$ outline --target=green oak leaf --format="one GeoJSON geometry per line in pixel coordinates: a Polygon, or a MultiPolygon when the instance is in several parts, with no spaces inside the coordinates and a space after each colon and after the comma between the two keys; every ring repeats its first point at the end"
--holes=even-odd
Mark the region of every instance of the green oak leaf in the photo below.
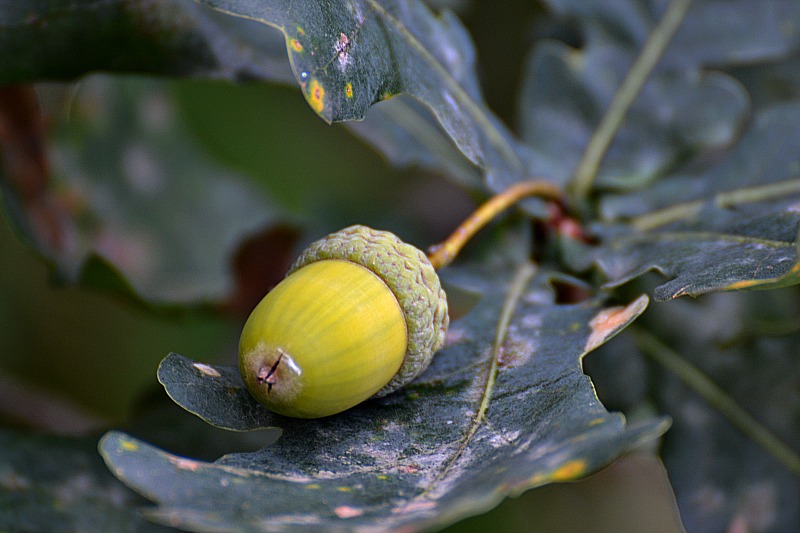
{"type": "Polygon", "coordinates": [[[618,286],[650,270],[656,270],[671,279],[655,288],[655,299],[662,300],[714,291],[785,286],[799,282],[800,262],[797,249],[800,226],[800,183],[797,178],[800,165],[800,136],[796,126],[800,117],[800,105],[793,103],[768,107],[755,116],[741,139],[724,159],[696,174],[681,174],[661,180],[650,189],[634,194],[607,197],[602,205],[605,215],[626,223],[599,225],[595,228],[603,243],[593,252],[595,261],[610,280],[606,286],[618,286]]]}
{"type": "Polygon", "coordinates": [[[794,469],[790,468],[733,425],[714,407],[702,401],[665,368],[657,368],[652,390],[661,412],[675,416],[675,430],[664,443],[663,455],[687,531],[709,532],[746,522],[751,530],[791,531],[800,521],[800,423],[800,372],[797,289],[759,293],[720,294],[699,301],[681,300],[660,310],[651,317],[653,322],[668,324],[682,332],[678,341],[673,333],[655,326],[650,330],[660,338],[668,340],[670,348],[707,375],[794,454],[794,469]],[[698,503],[702,495],[715,493],[719,504],[711,508],[698,503]],[[709,328],[712,317],[730,319],[727,324],[709,328]],[[770,509],[769,515],[760,515],[762,510],[770,509]],[[750,505],[758,501],[756,513],[750,505]],[[678,412],[691,415],[677,417],[678,412]]]}
{"type": "Polygon", "coordinates": [[[486,108],[479,90],[474,48],[469,36],[453,13],[445,8],[439,17],[417,0],[383,8],[382,2],[340,2],[337,6],[310,2],[303,11],[284,2],[234,3],[218,6],[243,15],[236,18],[207,8],[192,0],[174,0],[166,3],[149,0],[90,0],[20,3],[13,0],[0,0],[0,83],[18,83],[45,80],[70,80],[91,72],[135,73],[240,80],[264,80],[295,85],[299,82],[311,104],[327,120],[359,120],[347,126],[398,165],[415,164],[431,168],[475,190],[479,183],[474,163],[483,158],[485,167],[494,158],[497,172],[507,172],[502,158],[512,162],[526,150],[519,147],[486,108]],[[337,78],[329,51],[315,48],[325,38],[330,46],[347,48],[347,66],[352,72],[337,78]],[[324,100],[345,110],[343,114],[333,114],[332,108],[317,109],[320,102],[311,97],[308,72],[317,72],[318,87],[328,87],[324,100]],[[421,100],[385,103],[364,117],[368,107],[402,91],[415,95],[421,100]],[[370,14],[362,32],[362,24],[336,14],[360,12],[370,14]],[[282,27],[287,37],[264,27],[264,22],[282,27]],[[342,35],[349,35],[347,43],[338,43],[342,35]],[[296,35],[306,25],[308,34],[296,35]],[[339,33],[333,26],[342,23],[339,33]],[[402,140],[403,151],[396,150],[402,140]]]}
{"type": "MultiPolygon", "coordinates": [[[[741,65],[767,65],[796,51],[800,42],[796,28],[800,18],[797,2],[776,0],[756,5],[747,1],[715,1],[693,2],[649,77],[628,109],[599,166],[595,182],[600,189],[637,190],[673,172],[677,166],[704,159],[735,142],[751,111],[751,100],[741,83],[725,70],[741,65]]],[[[558,19],[577,24],[582,40],[578,48],[557,40],[538,40],[529,57],[519,104],[522,137],[536,153],[537,171],[560,184],[571,180],[585,149],[635,61],[662,16],[667,2],[650,1],[586,2],[567,0],[549,0],[558,19]]]]}
{"type": "MultiPolygon", "coordinates": [[[[692,2],[662,61],[665,67],[744,64],[777,59],[800,47],[800,34],[790,24],[800,16],[800,6],[792,0],[771,0],[754,2],[750,0],[704,0],[692,2]],[[760,9],[752,9],[757,4],[760,9]]],[[[613,40],[634,42],[640,47],[647,38],[653,25],[663,14],[668,3],[660,0],[618,0],[606,2],[585,2],[581,0],[546,0],[547,4],[560,16],[575,19],[589,35],[608,32],[613,40]]]]}
{"type": "Polygon", "coordinates": [[[646,309],[646,296],[624,307],[604,307],[598,299],[572,305],[556,305],[548,273],[535,274],[532,266],[524,263],[514,276],[505,271],[481,278],[474,272],[451,272],[451,280],[483,294],[481,301],[463,318],[452,323],[448,343],[423,376],[402,391],[379,400],[371,400],[341,414],[317,420],[300,420],[273,415],[264,409],[261,417],[252,416],[257,404],[248,399],[234,369],[204,365],[174,354],[164,360],[158,376],[171,396],[189,410],[217,425],[239,430],[274,425],[284,430],[281,439],[257,452],[229,454],[212,463],[175,456],[120,432],[107,433],[99,447],[111,470],[127,484],[158,504],[145,512],[155,520],[192,530],[243,530],[267,523],[273,528],[313,530],[350,530],[364,526],[384,529],[439,527],[493,507],[504,497],[551,482],[574,479],[598,469],[639,444],[660,435],[668,425],[661,418],[627,426],[622,415],[607,412],[598,401],[588,377],[581,370],[581,358],[621,330],[646,309]]]}
{"type": "Polygon", "coordinates": [[[276,427],[276,416],[262,406],[248,393],[240,374],[238,368],[209,365],[194,361],[173,352],[160,363],[158,371],[158,378],[172,400],[189,411],[196,414],[210,424],[229,430],[246,431],[276,427]]]}

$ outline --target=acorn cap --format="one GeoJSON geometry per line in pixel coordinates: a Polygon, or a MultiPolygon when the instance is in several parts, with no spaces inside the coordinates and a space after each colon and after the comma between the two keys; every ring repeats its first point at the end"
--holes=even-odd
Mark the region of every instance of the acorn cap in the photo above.
{"type": "Polygon", "coordinates": [[[391,232],[375,230],[365,226],[355,225],[331,234],[311,244],[293,264],[287,276],[296,270],[315,261],[330,259],[347,260],[367,268],[384,281],[394,294],[403,311],[407,328],[408,343],[404,361],[397,373],[374,397],[380,397],[395,391],[410,382],[428,367],[434,353],[442,347],[449,322],[447,299],[436,272],[425,254],[414,246],[404,243],[391,232]]]}

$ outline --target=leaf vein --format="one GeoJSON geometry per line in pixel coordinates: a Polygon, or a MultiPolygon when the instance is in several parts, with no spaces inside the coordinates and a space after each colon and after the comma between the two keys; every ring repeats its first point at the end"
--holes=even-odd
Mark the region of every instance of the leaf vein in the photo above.
{"type": "Polygon", "coordinates": [[[481,109],[479,105],[468,95],[457,81],[443,65],[438,61],[405,25],[374,0],[366,0],[373,10],[379,14],[397,30],[407,42],[436,73],[441,79],[456,100],[460,102],[467,112],[481,126],[495,146],[504,156],[507,162],[522,171],[524,166],[515,151],[495,125],[481,109]]]}
{"type": "Polygon", "coordinates": [[[492,354],[485,375],[485,380],[480,404],[464,436],[450,459],[445,463],[440,472],[431,483],[416,499],[426,498],[449,473],[468,447],[480,427],[486,422],[484,418],[490,403],[495,383],[501,350],[505,340],[512,317],[526,288],[536,272],[536,266],[532,263],[524,263],[517,271],[508,290],[505,300],[498,319],[494,341],[492,347],[492,354]]]}
{"type": "Polygon", "coordinates": [[[683,242],[700,244],[700,241],[721,241],[729,243],[758,245],[775,248],[795,248],[795,242],[767,239],[756,237],[726,233],[695,231],[674,231],[672,232],[666,232],[646,233],[621,237],[614,242],[615,247],[622,247],[626,245],[638,242],[650,242],[654,241],[669,242],[683,242]]]}

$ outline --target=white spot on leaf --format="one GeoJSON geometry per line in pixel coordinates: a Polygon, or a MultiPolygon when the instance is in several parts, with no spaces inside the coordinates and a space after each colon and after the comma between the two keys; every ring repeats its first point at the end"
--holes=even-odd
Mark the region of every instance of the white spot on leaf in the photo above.
{"type": "Polygon", "coordinates": [[[354,44],[345,33],[340,33],[339,39],[335,42],[334,47],[337,56],[337,60],[340,68],[343,71],[349,66],[352,61],[351,50],[354,44]]]}
{"type": "Polygon", "coordinates": [[[215,368],[208,365],[200,363],[194,363],[193,366],[202,373],[208,376],[217,378],[222,376],[215,368]]]}

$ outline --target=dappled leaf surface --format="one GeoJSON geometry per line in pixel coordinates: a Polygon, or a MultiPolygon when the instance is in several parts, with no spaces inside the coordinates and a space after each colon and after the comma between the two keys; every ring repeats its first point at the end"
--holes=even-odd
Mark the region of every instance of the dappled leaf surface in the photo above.
{"type": "MultiPolygon", "coordinates": [[[[491,281],[474,279],[472,289],[484,292],[484,298],[472,312],[452,325],[449,345],[435,357],[432,367],[415,384],[387,398],[367,402],[343,414],[318,420],[297,420],[264,413],[285,432],[278,442],[255,453],[225,455],[214,463],[200,462],[171,455],[121,433],[108,433],[100,447],[111,469],[125,482],[160,505],[149,515],[189,529],[285,528],[340,529],[369,526],[387,529],[405,526],[415,529],[448,523],[495,505],[504,496],[550,482],[576,478],[593,471],[644,440],[658,436],[666,427],[659,419],[627,429],[621,416],[608,413],[598,402],[588,378],[581,372],[580,357],[618,332],[643,311],[647,299],[641,298],[627,307],[603,310],[599,302],[556,307],[546,274],[535,278],[531,284],[520,276],[510,289],[501,276],[491,281]],[[517,308],[509,325],[495,330],[504,306],[517,308]],[[498,364],[495,382],[492,377],[494,361],[498,364]]],[[[178,390],[185,399],[184,407],[206,418],[220,411],[201,398],[215,397],[234,384],[227,369],[200,367],[183,357],[171,356],[164,361],[160,374],[168,391],[178,390]]],[[[242,429],[251,419],[252,403],[233,390],[223,416],[231,428],[242,429]]]]}
{"type": "Polygon", "coordinates": [[[135,72],[179,76],[221,77],[232,79],[260,78],[286,82],[292,80],[282,42],[260,32],[252,32],[247,21],[233,21],[203,9],[190,0],[173,0],[166,2],[155,0],[79,0],[33,1],[0,0],[0,84],[59,79],[72,79],[92,71],[135,72]]]}
{"type": "Polygon", "coordinates": [[[617,286],[649,270],[657,270],[671,279],[655,289],[655,298],[661,300],[713,291],[784,285],[798,282],[797,238],[800,221],[800,183],[797,178],[800,165],[800,135],[796,126],[800,118],[800,104],[786,104],[764,110],[755,117],[747,131],[730,154],[717,164],[694,174],[689,173],[664,179],[644,193],[612,197],[605,200],[604,209],[608,217],[629,218],[626,224],[597,228],[604,241],[595,257],[599,266],[611,279],[608,286],[617,286]]]}
{"type": "Polygon", "coordinates": [[[172,530],[148,522],[139,515],[137,508],[143,503],[143,499],[119,484],[106,468],[96,452],[96,439],[55,437],[51,435],[36,435],[0,428],[0,531],[47,531],[55,533],[80,531],[127,532],[163,532],[172,530]]]}
{"type": "MultiPolygon", "coordinates": [[[[45,198],[33,204],[13,181],[2,183],[7,213],[19,232],[53,263],[59,275],[65,279],[132,292],[155,303],[192,303],[223,300],[233,292],[230,263],[239,240],[278,221],[279,213],[256,196],[242,177],[214,163],[187,134],[167,88],[153,81],[95,78],[83,83],[72,101],[70,119],[60,124],[51,141],[48,179],[39,195],[45,198]],[[43,230],[40,219],[50,223],[43,230]],[[58,239],[47,237],[57,233],[58,239]]],[[[7,181],[15,177],[14,159],[5,166],[7,181]]]]}
{"type": "Polygon", "coordinates": [[[238,369],[234,367],[213,366],[193,361],[183,356],[173,353],[163,360],[158,369],[158,379],[165,387],[173,401],[202,418],[210,424],[232,430],[252,430],[273,427],[276,423],[276,417],[269,411],[263,408],[247,391],[238,369]]]}

